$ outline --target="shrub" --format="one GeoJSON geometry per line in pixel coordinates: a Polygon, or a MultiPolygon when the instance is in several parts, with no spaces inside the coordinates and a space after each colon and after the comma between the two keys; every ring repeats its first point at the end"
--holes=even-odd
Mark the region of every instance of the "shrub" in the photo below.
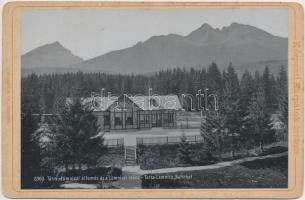
{"type": "Polygon", "coordinates": [[[108,148],[106,153],[101,156],[98,160],[97,168],[98,167],[104,167],[106,166],[119,167],[119,168],[124,166],[124,147],[114,147],[112,148],[108,148]]]}
{"type": "Polygon", "coordinates": [[[203,165],[215,163],[218,160],[214,158],[212,154],[208,149],[205,143],[201,143],[199,144],[194,144],[193,149],[192,147],[191,159],[191,163],[194,165],[203,165]]]}
{"type": "Polygon", "coordinates": [[[179,164],[186,165],[192,164],[191,163],[191,149],[190,145],[187,141],[187,139],[185,135],[182,135],[181,139],[181,143],[180,141],[178,148],[178,153],[177,155],[179,160],[179,164]]]}
{"type": "Polygon", "coordinates": [[[178,155],[182,148],[179,144],[155,145],[151,145],[147,146],[143,145],[139,145],[137,148],[137,159],[138,163],[142,169],[151,169],[168,168],[180,166],[200,165],[204,165],[213,163],[217,160],[210,154],[206,153],[203,143],[198,143],[196,144],[188,144],[187,147],[188,149],[186,154],[182,156],[181,152],[180,153],[181,155],[178,155]],[[181,157],[183,157],[186,156],[186,159],[190,159],[185,163],[181,163],[181,157]]]}

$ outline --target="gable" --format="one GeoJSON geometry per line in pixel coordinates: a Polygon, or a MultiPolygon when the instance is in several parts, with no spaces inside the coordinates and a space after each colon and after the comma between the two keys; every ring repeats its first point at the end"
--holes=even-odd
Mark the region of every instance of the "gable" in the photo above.
{"type": "Polygon", "coordinates": [[[119,97],[96,97],[84,98],[82,103],[91,102],[93,107],[93,111],[103,111],[128,109],[145,110],[181,110],[182,108],[180,101],[177,95],[163,95],[141,96],[132,96],[122,95],[119,97]]]}

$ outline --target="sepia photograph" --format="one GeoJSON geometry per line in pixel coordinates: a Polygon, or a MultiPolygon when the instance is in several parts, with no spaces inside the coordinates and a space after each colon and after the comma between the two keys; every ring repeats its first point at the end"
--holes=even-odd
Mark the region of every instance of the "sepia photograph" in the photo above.
{"type": "Polygon", "coordinates": [[[135,8],[81,9],[46,9],[23,9],[20,14],[21,48],[21,189],[123,189],[140,188],[144,189],[229,188],[288,188],[288,8],[231,9],[183,8],[159,9],[135,8]]]}

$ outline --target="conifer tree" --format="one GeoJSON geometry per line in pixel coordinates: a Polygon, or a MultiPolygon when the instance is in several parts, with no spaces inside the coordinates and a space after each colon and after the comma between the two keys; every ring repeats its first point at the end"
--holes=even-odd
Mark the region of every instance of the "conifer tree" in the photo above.
{"type": "Polygon", "coordinates": [[[258,145],[260,148],[263,152],[264,140],[271,130],[270,123],[270,114],[268,111],[267,106],[268,108],[267,102],[264,95],[264,86],[261,84],[256,94],[252,99],[252,101],[249,107],[249,116],[251,123],[251,127],[255,136],[254,138],[257,146],[258,145]]]}
{"type": "Polygon", "coordinates": [[[267,107],[267,110],[270,112],[274,112],[275,109],[277,105],[276,100],[276,95],[275,91],[276,91],[275,85],[275,81],[274,77],[270,74],[269,68],[270,67],[266,66],[264,72],[262,76],[263,92],[265,99],[267,107]]]}
{"type": "Polygon", "coordinates": [[[226,119],[227,118],[218,111],[205,111],[205,113],[201,121],[200,133],[201,135],[204,139],[204,144],[206,148],[207,154],[211,155],[213,151],[217,150],[218,154],[218,158],[221,160],[222,149],[222,145],[225,131],[226,119]]]}
{"type": "Polygon", "coordinates": [[[283,138],[287,139],[288,129],[288,88],[287,73],[284,67],[285,66],[281,66],[277,81],[277,87],[279,106],[279,111],[280,119],[283,125],[283,138]]]}
{"type": "Polygon", "coordinates": [[[244,115],[247,113],[248,105],[249,107],[253,94],[254,96],[254,82],[253,78],[249,72],[250,71],[246,70],[243,75],[241,79],[241,83],[240,84],[241,88],[241,92],[240,99],[241,109],[244,115]]]}
{"type": "Polygon", "coordinates": [[[177,153],[180,163],[183,164],[191,164],[191,151],[189,143],[188,144],[187,139],[185,135],[184,134],[181,136],[181,140],[179,144],[178,151],[178,155],[177,153]]]}
{"type": "Polygon", "coordinates": [[[58,161],[57,159],[56,161],[56,150],[57,152],[56,145],[56,135],[50,126],[42,119],[36,131],[32,134],[32,139],[39,148],[41,160],[39,164],[41,169],[42,169],[47,172],[53,172],[55,168],[58,161]]]}
{"type": "Polygon", "coordinates": [[[56,131],[57,135],[57,149],[59,158],[63,163],[60,164],[64,164],[67,170],[68,164],[78,164],[79,166],[82,164],[86,164],[90,166],[96,163],[99,157],[105,152],[105,148],[103,144],[103,140],[101,132],[99,127],[97,123],[97,118],[95,117],[90,109],[90,105],[84,105],[81,101],[81,99],[76,97],[77,98],[73,98],[71,102],[67,103],[66,107],[58,117],[56,121],[57,129],[56,131]]]}
{"type": "Polygon", "coordinates": [[[223,84],[221,72],[220,72],[218,67],[216,63],[214,61],[209,67],[207,73],[207,89],[208,87],[210,91],[213,91],[218,94],[222,92],[222,84],[223,84]]]}
{"type": "Polygon", "coordinates": [[[35,119],[31,105],[34,102],[30,102],[25,96],[22,96],[22,100],[21,131],[21,188],[32,188],[35,186],[34,177],[40,175],[40,159],[41,159],[40,155],[39,148],[32,139],[33,134],[37,128],[37,120],[35,119]]]}
{"type": "Polygon", "coordinates": [[[226,117],[226,127],[229,131],[227,135],[231,137],[231,149],[232,157],[234,157],[237,146],[237,138],[239,134],[240,136],[242,124],[242,118],[239,94],[240,96],[240,89],[238,77],[232,65],[229,65],[228,69],[227,70],[225,83],[223,95],[222,99],[223,103],[223,111],[226,117]]]}

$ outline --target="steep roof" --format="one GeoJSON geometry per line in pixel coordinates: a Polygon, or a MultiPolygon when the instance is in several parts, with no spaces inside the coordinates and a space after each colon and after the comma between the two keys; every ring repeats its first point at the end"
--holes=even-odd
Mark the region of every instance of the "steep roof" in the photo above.
{"type": "Polygon", "coordinates": [[[95,112],[101,111],[105,111],[112,105],[118,101],[118,97],[112,96],[110,97],[94,97],[84,98],[83,104],[84,103],[92,103],[93,111],[97,111],[95,112]]]}
{"type": "MultiPolygon", "coordinates": [[[[118,100],[118,97],[113,96],[109,97],[101,97],[95,96],[97,97],[93,97],[81,98],[82,105],[86,105],[93,109],[92,110],[97,112],[100,111],[105,111],[118,100]]],[[[73,100],[71,99],[73,98],[67,98],[66,101],[66,103],[71,104],[73,100]]]]}
{"type": "MultiPolygon", "coordinates": [[[[156,95],[152,96],[124,96],[131,100],[135,105],[136,106],[143,110],[163,110],[161,109],[170,110],[178,110],[182,109],[182,108],[181,104],[177,95],[156,95]]],[[[82,100],[83,104],[91,104],[93,108],[93,111],[104,111],[108,110],[110,106],[124,98],[120,98],[113,96],[111,97],[95,97],[83,98],[82,100]]]]}
{"type": "Polygon", "coordinates": [[[137,96],[129,97],[137,106],[143,110],[160,110],[164,109],[169,110],[178,110],[182,109],[179,99],[177,95],[155,95],[151,96],[137,96]]]}

